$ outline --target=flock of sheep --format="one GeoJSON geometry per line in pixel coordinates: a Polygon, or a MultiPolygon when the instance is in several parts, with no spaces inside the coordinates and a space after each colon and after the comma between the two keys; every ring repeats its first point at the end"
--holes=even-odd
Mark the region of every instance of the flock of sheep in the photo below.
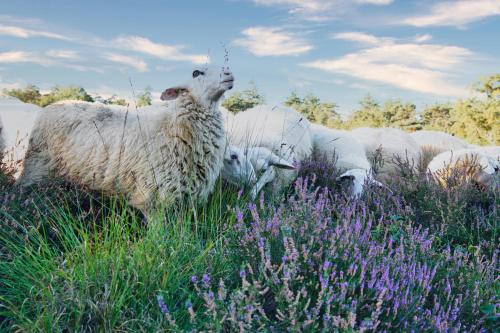
{"type": "Polygon", "coordinates": [[[12,112],[9,107],[0,107],[0,150],[9,151],[20,136],[29,135],[29,145],[16,155],[24,161],[18,173],[17,185],[25,187],[56,176],[113,195],[118,194],[126,196],[131,205],[143,211],[146,216],[160,202],[167,205],[186,199],[206,199],[219,176],[231,183],[249,185],[253,198],[265,187],[274,192],[280,191],[298,176],[297,166],[315,152],[336,160],[336,166],[345,171],[338,179],[352,181],[351,195],[359,196],[367,184],[381,185],[396,172],[395,155],[416,162],[425,154],[433,156],[427,168],[430,176],[439,181],[446,171],[467,164],[470,178],[488,186],[495,186],[499,167],[500,147],[476,147],[445,133],[430,131],[420,131],[410,134],[394,128],[359,128],[349,131],[329,128],[311,123],[292,108],[261,105],[237,114],[231,113],[219,105],[219,101],[225,92],[233,87],[234,77],[229,69],[208,67],[194,70],[187,84],[166,89],[161,96],[162,104],[157,104],[131,111],[127,108],[93,103],[69,101],[57,103],[28,114],[28,119],[18,123],[23,114],[12,112]],[[376,154],[384,160],[381,167],[374,172],[371,162],[376,154]]]}

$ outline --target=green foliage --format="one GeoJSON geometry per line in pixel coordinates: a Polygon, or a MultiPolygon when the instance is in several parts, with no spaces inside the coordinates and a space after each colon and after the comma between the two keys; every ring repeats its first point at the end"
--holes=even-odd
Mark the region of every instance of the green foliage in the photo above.
{"type": "Polygon", "coordinates": [[[152,104],[152,100],[151,89],[150,87],[147,87],[144,92],[139,94],[137,97],[137,107],[142,107],[147,106],[152,104]]]}
{"type": "Polygon", "coordinates": [[[84,88],[77,86],[69,86],[65,87],[57,86],[52,89],[48,94],[41,94],[38,87],[29,84],[26,88],[20,89],[4,90],[4,93],[19,99],[23,102],[37,105],[43,107],[62,100],[77,100],[90,102],[94,102],[94,99],[86,92],[84,88]]]}
{"type": "Polygon", "coordinates": [[[429,106],[424,109],[421,114],[422,118],[422,122],[423,126],[427,129],[434,130],[439,130],[449,132],[450,128],[453,123],[451,117],[453,110],[453,106],[450,104],[434,104],[436,105],[429,106]]]}
{"type": "Polygon", "coordinates": [[[222,102],[222,106],[234,113],[240,112],[261,104],[264,104],[264,99],[258,91],[254,85],[250,89],[244,90],[240,92],[236,92],[222,102]]]}
{"type": "Polygon", "coordinates": [[[337,105],[333,103],[323,102],[316,96],[309,94],[301,98],[296,92],[292,92],[291,94],[284,103],[285,105],[294,108],[298,112],[304,115],[309,121],[322,124],[327,126],[334,127],[338,126],[342,123],[340,116],[336,111],[337,105]]]}
{"type": "Polygon", "coordinates": [[[411,103],[404,103],[399,100],[387,100],[382,108],[370,95],[366,95],[360,103],[360,109],[352,113],[346,122],[346,127],[351,128],[364,126],[371,127],[394,127],[409,130],[416,130],[421,128],[421,127],[417,120],[416,106],[411,103]]]}
{"type": "Polygon", "coordinates": [[[39,88],[34,85],[28,85],[23,89],[4,89],[3,92],[8,95],[16,98],[25,103],[27,103],[39,105],[39,102],[42,95],[40,93],[39,88]]]}
{"type": "Polygon", "coordinates": [[[459,100],[453,104],[438,104],[425,108],[422,114],[422,124],[425,129],[440,130],[455,135],[464,139],[470,143],[484,145],[500,145],[500,97],[500,74],[496,74],[482,80],[476,87],[477,92],[485,94],[484,98],[472,98],[459,100]]]}
{"type": "Polygon", "coordinates": [[[476,91],[486,94],[487,98],[490,99],[498,99],[500,96],[500,74],[495,74],[488,77],[484,78],[482,78],[476,85],[476,91]]]}

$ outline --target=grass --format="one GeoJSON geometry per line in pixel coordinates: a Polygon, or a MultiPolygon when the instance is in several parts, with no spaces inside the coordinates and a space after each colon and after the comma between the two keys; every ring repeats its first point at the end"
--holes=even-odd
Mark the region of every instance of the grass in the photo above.
{"type": "Polygon", "coordinates": [[[336,327],[340,331],[486,331],[498,328],[498,212],[499,190],[483,192],[471,185],[458,188],[442,188],[414,173],[402,172],[390,185],[395,195],[383,189],[370,189],[360,202],[354,202],[340,193],[331,180],[337,172],[334,165],[316,160],[303,165],[300,179],[286,196],[268,198],[263,196],[254,203],[235,189],[219,182],[207,203],[161,210],[146,224],[141,215],[119,198],[109,198],[65,184],[54,184],[22,193],[12,188],[8,176],[3,182],[4,194],[0,196],[0,331],[13,332],[120,331],[328,331],[336,327]],[[331,187],[332,191],[318,189],[318,185],[331,187]]]}

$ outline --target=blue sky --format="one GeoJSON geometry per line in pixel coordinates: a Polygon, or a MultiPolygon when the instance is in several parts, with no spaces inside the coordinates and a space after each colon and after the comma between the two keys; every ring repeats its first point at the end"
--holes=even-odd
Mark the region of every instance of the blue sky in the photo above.
{"type": "Polygon", "coordinates": [[[322,100],[336,102],[344,114],[351,112],[368,91],[378,100],[394,98],[415,102],[419,106],[471,96],[471,84],[480,77],[500,72],[500,0],[431,1],[427,0],[201,0],[195,1],[157,0],[153,1],[127,0],[115,1],[18,0],[0,2],[0,88],[22,87],[30,82],[45,91],[56,85],[78,84],[91,93],[106,96],[113,94],[131,98],[133,89],[139,92],[150,86],[157,96],[162,90],[185,80],[194,66],[208,62],[223,65],[227,51],[227,62],[236,77],[236,90],[246,89],[253,81],[271,105],[280,103],[293,91],[317,94],[322,100]]]}

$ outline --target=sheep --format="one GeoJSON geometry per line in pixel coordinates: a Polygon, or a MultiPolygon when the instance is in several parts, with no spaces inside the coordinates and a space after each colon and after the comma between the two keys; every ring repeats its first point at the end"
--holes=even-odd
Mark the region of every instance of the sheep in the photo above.
{"type": "Polygon", "coordinates": [[[230,183],[237,185],[249,185],[254,186],[257,181],[256,174],[254,167],[243,150],[236,146],[228,145],[225,151],[224,158],[223,166],[221,172],[221,178],[225,180],[230,183]]]}
{"type": "MultiPolygon", "coordinates": [[[[230,143],[243,148],[260,147],[264,147],[270,150],[279,157],[297,164],[311,155],[312,151],[312,143],[310,131],[310,125],[307,120],[293,109],[286,107],[277,106],[259,105],[233,116],[229,115],[226,119],[227,136],[230,143]]],[[[297,170],[280,169],[276,171],[276,178],[270,183],[273,193],[277,193],[282,189],[291,184],[298,174],[297,170]]]]}
{"type": "Polygon", "coordinates": [[[468,149],[450,150],[437,155],[429,164],[427,169],[431,177],[441,185],[446,186],[451,176],[456,175],[460,177],[459,180],[472,181],[484,187],[494,187],[498,181],[498,176],[500,168],[500,163],[498,159],[490,155],[486,154],[481,149],[475,148],[466,148],[468,149]]]}
{"type": "Polygon", "coordinates": [[[372,128],[363,127],[353,129],[349,132],[353,137],[364,145],[368,158],[372,159],[376,159],[378,154],[382,160],[380,167],[376,173],[377,180],[387,180],[397,171],[397,162],[393,159],[399,156],[403,160],[407,159],[413,165],[418,162],[420,154],[420,150],[418,145],[412,137],[407,133],[399,129],[393,128],[372,128]]]}
{"type": "Polygon", "coordinates": [[[420,164],[424,170],[432,159],[440,153],[450,150],[455,150],[469,148],[473,147],[464,141],[445,132],[425,130],[421,130],[409,134],[413,138],[420,148],[420,164]]]}
{"type": "Polygon", "coordinates": [[[313,141],[313,150],[316,155],[323,155],[331,162],[335,162],[337,167],[346,171],[338,177],[338,180],[348,179],[352,181],[352,186],[351,193],[353,197],[358,197],[362,194],[365,183],[369,182],[381,186],[383,185],[373,178],[371,165],[366,155],[365,149],[363,144],[359,142],[345,130],[333,129],[317,124],[311,124],[311,130],[313,141]]]}
{"type": "Polygon", "coordinates": [[[421,148],[426,147],[431,147],[438,153],[450,150],[455,150],[469,148],[471,146],[464,141],[456,137],[444,132],[436,131],[424,130],[420,130],[409,134],[421,148]]]}
{"type": "Polygon", "coordinates": [[[0,95],[0,122],[3,122],[3,130],[0,131],[0,141],[3,141],[3,147],[0,147],[0,154],[3,150],[3,159],[1,162],[9,169],[14,171],[13,177],[17,178],[20,174],[22,170],[22,161],[24,158],[28,144],[28,137],[35,122],[37,116],[41,112],[42,108],[32,104],[24,103],[13,97],[4,95],[0,95]]]}
{"type": "Polygon", "coordinates": [[[282,158],[273,153],[272,151],[264,147],[250,147],[246,149],[246,155],[254,168],[255,172],[261,174],[251,191],[252,200],[256,198],[258,194],[266,184],[271,183],[277,178],[277,169],[286,170],[295,170],[296,168],[293,162],[282,158]]]}
{"type": "Polygon", "coordinates": [[[113,195],[120,194],[126,197],[130,205],[141,210],[147,218],[156,203],[161,203],[166,207],[182,199],[197,198],[202,201],[206,199],[213,188],[222,168],[225,147],[224,124],[216,104],[225,91],[233,87],[234,78],[229,69],[202,68],[194,70],[188,84],[166,89],[161,96],[162,101],[174,101],[161,106],[148,106],[134,116],[102,106],[83,102],[57,103],[44,109],[37,121],[31,135],[23,173],[17,183],[21,186],[28,186],[52,176],[61,176],[70,181],[113,195]]]}

